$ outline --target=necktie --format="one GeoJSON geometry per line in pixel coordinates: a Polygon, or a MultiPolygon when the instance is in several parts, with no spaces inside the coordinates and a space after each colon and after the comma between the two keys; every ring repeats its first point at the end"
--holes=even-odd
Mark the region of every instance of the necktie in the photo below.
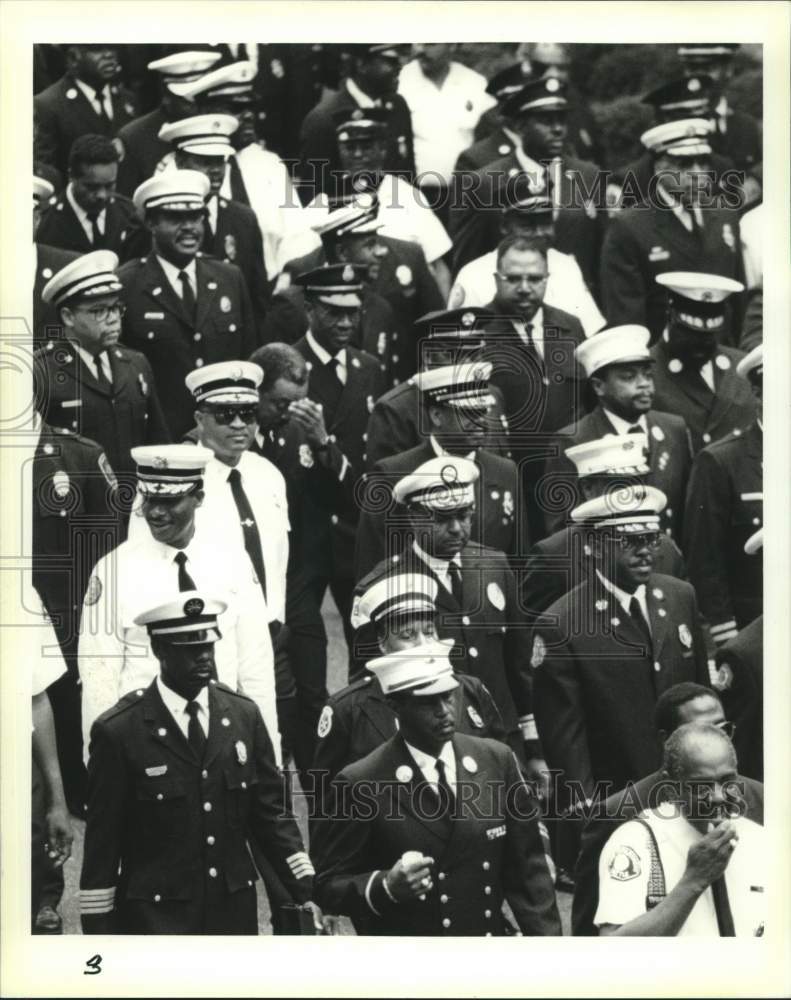
{"type": "Polygon", "coordinates": [[[190,320],[194,325],[196,310],[196,302],[194,293],[188,276],[186,272],[182,270],[178,275],[179,280],[182,286],[182,301],[190,320]]]}
{"type": "Polygon", "coordinates": [[[112,123],[105,104],[105,87],[95,88],[95,99],[98,105],[98,114],[103,123],[107,124],[108,126],[112,123]]]}
{"type": "Polygon", "coordinates": [[[644,430],[637,424],[629,427],[627,434],[642,434],[644,430]]]}
{"type": "Polygon", "coordinates": [[[720,936],[729,937],[736,936],[734,922],[724,875],[722,875],[711,884],[719,933],[720,936]]]}
{"type": "Polygon", "coordinates": [[[102,363],[102,354],[105,352],[100,352],[99,354],[95,355],[93,359],[96,371],[95,373],[97,381],[102,389],[106,391],[110,391],[111,384],[105,373],[102,363]]]}
{"type": "Polygon", "coordinates": [[[198,713],[200,709],[200,704],[196,701],[191,701],[186,704],[185,710],[189,716],[188,729],[188,741],[198,760],[202,762],[204,756],[207,739],[202,726],[198,718],[198,713]]]}
{"type": "Polygon", "coordinates": [[[236,156],[232,155],[229,160],[229,177],[230,183],[231,199],[247,205],[251,203],[236,156]]]}
{"type": "Polygon", "coordinates": [[[652,641],[650,629],[644,615],[639,601],[636,596],[632,596],[629,606],[630,615],[641,632],[647,643],[649,650],[652,649],[652,641]]]}
{"type": "Polygon", "coordinates": [[[91,226],[91,240],[92,244],[95,249],[101,249],[103,246],[103,236],[98,226],[98,213],[86,213],[86,214],[91,226]]]}
{"type": "Polygon", "coordinates": [[[192,578],[186,568],[186,564],[188,557],[184,551],[180,551],[175,555],[174,560],[178,565],[178,580],[179,592],[196,590],[197,588],[192,578]]]}
{"type": "Polygon", "coordinates": [[[441,810],[441,814],[448,818],[452,818],[454,796],[447,780],[445,762],[438,758],[435,763],[435,767],[438,775],[437,795],[440,803],[441,810]]]}
{"type": "Polygon", "coordinates": [[[243,530],[244,545],[252,564],[266,600],[266,575],[260,537],[253,511],[243,487],[239,470],[234,468],[229,472],[228,479],[240,519],[240,523],[243,530]]]}
{"type": "Polygon", "coordinates": [[[451,591],[457,603],[462,606],[462,581],[460,568],[456,562],[450,561],[448,564],[448,577],[451,587],[451,591]]]}
{"type": "Polygon", "coordinates": [[[685,200],[682,204],[687,213],[692,225],[691,233],[698,241],[702,241],[703,233],[696,214],[693,203],[690,201],[685,200]]]}
{"type": "Polygon", "coordinates": [[[533,324],[526,324],[524,329],[527,337],[526,351],[528,355],[533,361],[537,370],[543,380],[544,374],[544,366],[543,359],[537,347],[533,334],[533,324]]]}
{"type": "Polygon", "coordinates": [[[333,357],[327,361],[325,367],[330,377],[326,380],[327,384],[327,393],[328,397],[325,406],[325,418],[326,416],[330,424],[340,400],[343,392],[343,386],[338,375],[339,362],[337,357],[333,357]]]}

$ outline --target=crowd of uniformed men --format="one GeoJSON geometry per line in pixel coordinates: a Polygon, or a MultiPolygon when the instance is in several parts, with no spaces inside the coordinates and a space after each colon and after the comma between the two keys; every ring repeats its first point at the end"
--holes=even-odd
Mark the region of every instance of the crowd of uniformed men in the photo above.
{"type": "Polygon", "coordinates": [[[257,933],[256,880],[262,877],[276,934],[326,932],[344,915],[360,934],[561,934],[557,892],[573,892],[574,934],[763,934],[761,126],[725,98],[736,45],[680,45],[681,74],[644,96],[656,116],[635,164],[610,172],[591,108],[568,81],[575,47],[546,43],[511,46],[512,62],[488,81],[441,44],[197,46],[37,45],[34,146],[35,459],[32,466],[34,583],[63,654],[63,670],[36,680],[32,925],[55,933],[74,816],[86,821],[79,904],[84,933],[257,933]],[[349,684],[328,694],[327,591],[342,619],[349,684]],[[304,796],[309,840],[295,822],[295,796],[304,796]]]}

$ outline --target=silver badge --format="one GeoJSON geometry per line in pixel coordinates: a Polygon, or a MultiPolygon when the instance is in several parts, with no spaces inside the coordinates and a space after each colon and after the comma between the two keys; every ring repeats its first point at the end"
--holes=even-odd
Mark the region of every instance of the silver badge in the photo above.
{"type": "Polygon", "coordinates": [[[238,740],[235,744],[236,753],[239,764],[244,765],[247,761],[247,750],[245,744],[242,740],[238,740]]]}

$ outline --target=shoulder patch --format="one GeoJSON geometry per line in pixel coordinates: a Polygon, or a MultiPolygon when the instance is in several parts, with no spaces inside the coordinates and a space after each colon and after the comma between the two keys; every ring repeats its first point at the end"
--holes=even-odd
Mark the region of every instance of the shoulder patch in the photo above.
{"type": "Polygon", "coordinates": [[[317,729],[317,734],[320,739],[324,738],[330,733],[332,725],[333,710],[331,706],[325,705],[320,716],[317,729]]]}
{"type": "Polygon", "coordinates": [[[633,879],[637,877],[641,874],[641,866],[639,857],[633,849],[625,845],[621,845],[618,849],[609,863],[608,868],[609,874],[612,879],[619,881],[625,881],[633,879]]]}
{"type": "Polygon", "coordinates": [[[530,664],[533,669],[539,668],[544,661],[546,654],[546,645],[543,639],[540,635],[534,637],[532,654],[530,664]]]}
{"type": "Polygon", "coordinates": [[[103,591],[103,587],[101,581],[98,576],[94,574],[90,577],[84,598],[84,604],[91,605],[97,603],[101,596],[103,591]]]}
{"type": "Polygon", "coordinates": [[[98,464],[99,468],[103,474],[105,479],[110,486],[117,489],[118,483],[108,459],[103,451],[98,459],[98,464]]]}

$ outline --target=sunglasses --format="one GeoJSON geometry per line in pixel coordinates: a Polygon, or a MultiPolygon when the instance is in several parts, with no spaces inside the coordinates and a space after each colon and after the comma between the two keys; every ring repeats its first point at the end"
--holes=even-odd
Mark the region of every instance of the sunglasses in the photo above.
{"type": "Polygon", "coordinates": [[[617,543],[621,549],[629,549],[638,550],[646,547],[654,551],[658,550],[661,544],[661,535],[657,532],[650,533],[628,534],[622,534],[614,536],[617,543]]]}
{"type": "Polygon", "coordinates": [[[217,423],[222,426],[230,425],[237,418],[247,425],[255,423],[258,419],[258,410],[254,405],[249,407],[228,407],[206,408],[203,412],[210,414],[217,423]]]}

